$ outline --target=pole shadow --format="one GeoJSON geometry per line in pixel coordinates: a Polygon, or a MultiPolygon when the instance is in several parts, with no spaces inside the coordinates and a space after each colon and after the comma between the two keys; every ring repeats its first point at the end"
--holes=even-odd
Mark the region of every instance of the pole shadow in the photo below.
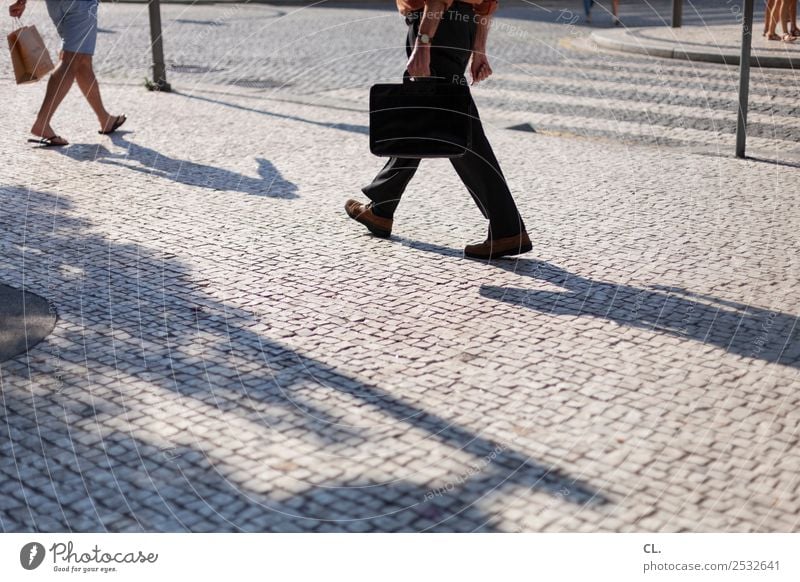
{"type": "Polygon", "coordinates": [[[233,191],[251,195],[283,199],[297,199],[297,186],[286,180],[270,161],[263,158],[256,158],[258,178],[256,178],[226,169],[186,160],[169,157],[153,149],[136,144],[125,137],[132,132],[121,131],[110,135],[112,143],[124,152],[120,153],[113,152],[103,145],[91,144],[74,144],[54,150],[76,161],[93,161],[125,168],[137,172],[173,181],[184,185],[216,191],[233,191]]]}
{"type": "MultiPolygon", "coordinates": [[[[193,282],[190,270],[172,255],[158,253],[142,245],[112,240],[72,212],[68,196],[17,188],[0,189],[0,200],[26,216],[26,230],[43,224],[42,232],[29,232],[26,245],[45,248],[52,272],[83,272],[79,298],[58,304],[62,325],[81,330],[71,352],[65,347],[59,356],[63,361],[78,362],[94,378],[117,378],[111,390],[87,389],[87,375],[64,373],[65,387],[56,393],[34,396],[20,390],[4,389],[2,422],[9,426],[10,446],[0,447],[6,466],[16,462],[20,495],[0,498],[0,525],[10,531],[292,531],[296,530],[447,531],[493,531],[497,518],[480,510],[481,502],[499,492],[522,489],[549,494],[570,511],[597,508],[611,502],[600,490],[554,465],[537,461],[515,447],[513,436],[504,442],[484,435],[394,394],[391,390],[356,378],[270,337],[269,324],[249,311],[216,299],[193,282]],[[274,475],[237,454],[213,452],[220,442],[232,442],[233,451],[250,439],[262,439],[266,447],[276,434],[301,438],[319,454],[335,457],[342,450],[372,444],[374,429],[344,425],[340,406],[353,404],[386,420],[376,425],[403,434],[412,429],[445,449],[474,460],[465,473],[411,482],[409,469],[378,482],[369,476],[375,459],[355,460],[360,477],[307,478],[293,495],[277,496],[274,475]],[[157,390],[163,400],[177,399],[187,407],[225,415],[226,422],[247,427],[227,430],[206,441],[185,427],[181,432],[167,426],[157,442],[147,442],[134,426],[161,426],[160,403],[131,390],[136,384],[157,390]],[[35,494],[51,499],[41,507],[18,502],[32,492],[28,482],[36,484],[35,494]],[[36,416],[38,435],[30,430],[30,417],[36,416]],[[136,404],[138,398],[147,398],[147,407],[136,404]],[[91,503],[70,501],[89,496],[91,503]],[[322,406],[316,396],[327,393],[322,406]]],[[[4,372],[28,386],[32,369],[12,359],[4,372]]],[[[309,463],[299,450],[290,459],[297,466],[309,463]]],[[[400,451],[413,456],[416,445],[412,445],[400,451]]]]}

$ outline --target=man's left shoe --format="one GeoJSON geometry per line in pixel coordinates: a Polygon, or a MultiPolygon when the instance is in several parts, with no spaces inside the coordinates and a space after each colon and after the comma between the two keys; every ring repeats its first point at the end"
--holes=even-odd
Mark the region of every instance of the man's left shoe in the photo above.
{"type": "Polygon", "coordinates": [[[386,238],[390,237],[393,223],[392,219],[386,218],[376,215],[372,209],[372,203],[365,205],[355,200],[351,199],[346,202],[345,207],[348,216],[367,227],[370,232],[374,235],[382,238],[386,238]]]}
{"type": "Polygon", "coordinates": [[[532,244],[528,235],[524,230],[520,234],[508,237],[497,239],[488,239],[483,243],[472,245],[467,245],[464,250],[465,256],[472,258],[488,260],[505,256],[510,256],[522,254],[532,250],[532,244]]]}

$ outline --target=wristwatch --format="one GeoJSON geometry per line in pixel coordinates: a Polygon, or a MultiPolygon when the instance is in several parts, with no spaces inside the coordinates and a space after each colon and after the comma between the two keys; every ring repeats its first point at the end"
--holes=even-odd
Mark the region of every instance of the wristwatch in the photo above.
{"type": "Polygon", "coordinates": [[[417,39],[420,43],[430,45],[432,40],[430,36],[426,34],[417,34],[417,39]]]}

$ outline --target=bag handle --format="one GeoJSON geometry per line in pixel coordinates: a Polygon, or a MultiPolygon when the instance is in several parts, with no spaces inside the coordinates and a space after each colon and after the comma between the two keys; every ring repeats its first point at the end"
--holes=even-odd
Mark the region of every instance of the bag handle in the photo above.
{"type": "Polygon", "coordinates": [[[404,74],[403,79],[403,84],[410,83],[424,84],[427,83],[435,83],[447,80],[443,77],[437,76],[436,72],[432,67],[430,70],[430,76],[426,77],[413,77],[407,74],[404,74]]]}

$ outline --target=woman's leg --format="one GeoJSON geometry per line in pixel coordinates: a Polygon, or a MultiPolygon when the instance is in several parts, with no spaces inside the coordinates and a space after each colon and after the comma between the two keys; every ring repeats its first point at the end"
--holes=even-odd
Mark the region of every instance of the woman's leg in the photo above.
{"type": "Polygon", "coordinates": [[[583,0],[585,14],[587,22],[591,22],[591,10],[594,3],[594,0],[583,0]]]}
{"type": "Polygon", "coordinates": [[[790,30],[789,26],[791,11],[791,4],[796,0],[779,0],[780,8],[779,12],[781,27],[782,32],[785,38],[790,35],[790,30]]]}
{"type": "Polygon", "coordinates": [[[781,38],[776,35],[778,23],[781,17],[782,4],[783,0],[768,0],[767,11],[767,20],[765,29],[765,33],[768,39],[775,40],[781,38]]]}
{"type": "Polygon", "coordinates": [[[31,129],[31,133],[39,137],[49,138],[57,134],[51,126],[51,120],[57,109],[69,91],[75,78],[74,67],[74,61],[75,53],[61,51],[59,63],[48,80],[45,96],[34,124],[31,129]]]}
{"type": "Polygon", "coordinates": [[[768,36],[770,32],[770,24],[775,0],[766,0],[765,6],[764,23],[763,36],[768,36]]]}
{"type": "Polygon", "coordinates": [[[116,116],[112,116],[105,108],[102,99],[99,87],[93,68],[93,62],[92,55],[82,54],[75,59],[75,79],[81,91],[97,117],[101,127],[101,131],[107,131],[112,128],[116,120],[116,116]]]}

